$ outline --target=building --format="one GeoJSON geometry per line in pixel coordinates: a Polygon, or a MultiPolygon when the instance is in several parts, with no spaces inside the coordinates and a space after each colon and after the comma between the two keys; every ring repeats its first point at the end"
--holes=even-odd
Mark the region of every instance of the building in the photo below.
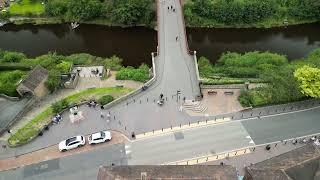
{"type": "Polygon", "coordinates": [[[245,180],[320,180],[320,154],[319,147],[310,144],[304,146],[288,152],[280,155],[258,163],[252,165],[245,168],[245,180]]]}
{"type": "Polygon", "coordinates": [[[48,94],[49,91],[48,90],[45,86],[45,84],[44,84],[48,77],[48,71],[44,68],[42,66],[38,65],[33,70],[29,72],[28,76],[20,82],[17,88],[17,92],[18,92],[20,96],[31,95],[36,96],[34,97],[40,98],[48,94]]]}
{"type": "Polygon", "coordinates": [[[217,165],[157,165],[135,165],[133,166],[104,166],[100,168],[97,179],[100,180],[141,180],[160,179],[158,180],[165,179],[177,179],[181,180],[186,179],[191,180],[189,179],[214,180],[237,180],[237,175],[235,167],[224,165],[223,166],[217,165]]]}

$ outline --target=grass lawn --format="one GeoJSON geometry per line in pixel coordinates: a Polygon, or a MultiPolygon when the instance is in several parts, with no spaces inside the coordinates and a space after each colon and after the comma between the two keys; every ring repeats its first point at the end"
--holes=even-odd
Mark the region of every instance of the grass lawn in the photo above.
{"type": "MultiPolygon", "coordinates": [[[[15,134],[11,135],[8,141],[9,146],[14,147],[25,144],[31,140],[39,134],[40,130],[42,130],[45,125],[49,124],[53,115],[53,112],[51,107],[50,107],[45,110],[36,116],[28,123],[23,127],[16,132],[15,134]]],[[[128,88],[114,87],[109,87],[105,88],[96,88],[88,89],[64,98],[66,100],[71,104],[76,104],[86,100],[95,99],[97,100],[99,98],[106,95],[110,95],[114,97],[115,99],[128,93],[132,91],[133,89],[128,88]]]]}
{"type": "Polygon", "coordinates": [[[41,5],[42,1],[37,1],[33,2],[30,0],[22,0],[20,1],[12,4],[9,9],[10,14],[15,15],[40,15],[44,13],[45,9],[43,4],[42,3],[41,5]]]}

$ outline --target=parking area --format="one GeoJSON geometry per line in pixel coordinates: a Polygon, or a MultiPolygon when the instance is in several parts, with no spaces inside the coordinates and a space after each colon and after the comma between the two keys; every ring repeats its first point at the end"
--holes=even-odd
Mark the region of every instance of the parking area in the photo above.
{"type": "MultiPolygon", "coordinates": [[[[115,131],[112,131],[112,137],[111,141],[108,142],[95,145],[89,145],[86,141],[86,145],[82,147],[71,150],[64,152],[60,152],[58,149],[58,144],[39,150],[26,154],[6,159],[0,160],[0,171],[2,171],[28,165],[58,158],[64,157],[93,150],[116,144],[125,143],[127,142],[127,138],[120,133],[115,131]]],[[[86,139],[87,141],[87,137],[86,135],[86,139]]]]}

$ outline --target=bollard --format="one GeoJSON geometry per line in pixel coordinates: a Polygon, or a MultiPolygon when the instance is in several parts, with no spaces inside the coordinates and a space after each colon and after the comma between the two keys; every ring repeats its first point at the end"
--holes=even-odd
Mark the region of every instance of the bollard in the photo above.
{"type": "Polygon", "coordinates": [[[155,98],[153,101],[155,102],[155,98]]]}
{"type": "Polygon", "coordinates": [[[163,133],[163,129],[162,127],[162,131],[163,133]]]}
{"type": "Polygon", "coordinates": [[[285,107],[284,106],[283,111],[285,111],[285,107]]]}
{"type": "Polygon", "coordinates": [[[181,129],[181,125],[180,123],[180,127],[181,129]]]}
{"type": "Polygon", "coordinates": [[[147,97],[147,101],[148,103],[148,99],[147,97]]]}
{"type": "Polygon", "coordinates": [[[154,135],[154,131],[153,129],[153,133],[154,135]]]}
{"type": "Polygon", "coordinates": [[[206,124],[208,120],[206,118],[206,124]]]}
{"type": "Polygon", "coordinates": [[[166,101],[168,101],[168,98],[166,96],[166,101]]]}
{"type": "Polygon", "coordinates": [[[251,116],[252,118],[253,114],[252,112],[250,116],[251,116]]]}
{"type": "Polygon", "coordinates": [[[199,120],[198,123],[199,125],[199,120]]]}
{"type": "Polygon", "coordinates": [[[197,162],[198,164],[198,160],[197,158],[197,162]]]}
{"type": "Polygon", "coordinates": [[[277,109],[275,111],[277,114],[277,109]]]}
{"type": "Polygon", "coordinates": [[[189,122],[189,127],[190,125],[190,120],[189,122]]]}
{"type": "Polygon", "coordinates": [[[115,119],[115,114],[114,116],[114,121],[115,119]]]}
{"type": "Polygon", "coordinates": [[[187,164],[188,166],[188,162],[187,160],[187,164]]]}
{"type": "Polygon", "coordinates": [[[290,109],[293,110],[293,106],[292,105],[290,109]]]}
{"type": "Polygon", "coordinates": [[[216,122],[216,118],[215,116],[215,120],[216,122]]]}
{"type": "Polygon", "coordinates": [[[277,144],[277,142],[275,145],[276,148],[277,144]]]}
{"type": "Polygon", "coordinates": [[[206,161],[208,161],[208,157],[207,156],[206,161]]]}
{"type": "Polygon", "coordinates": [[[126,127],[125,125],[125,129],[126,131],[126,127]]]}
{"type": "Polygon", "coordinates": [[[127,107],[128,106],[128,102],[126,102],[127,107]]]}
{"type": "Polygon", "coordinates": [[[140,99],[140,103],[141,105],[141,101],[140,99]]]}
{"type": "Polygon", "coordinates": [[[233,117],[232,115],[231,119],[235,118],[233,117]]]}
{"type": "Polygon", "coordinates": [[[244,152],[245,155],[247,149],[245,149],[244,152]]]}
{"type": "Polygon", "coordinates": [[[287,144],[287,141],[285,141],[285,144],[287,144]]]}
{"type": "Polygon", "coordinates": [[[172,130],[172,126],[171,124],[171,128],[172,130]]]}
{"type": "Polygon", "coordinates": [[[243,114],[242,113],[241,118],[243,118],[243,114]]]}
{"type": "Polygon", "coordinates": [[[133,99],[134,104],[135,103],[135,99],[133,99]]]}
{"type": "Polygon", "coordinates": [[[216,159],[218,159],[218,155],[217,154],[216,159]]]}

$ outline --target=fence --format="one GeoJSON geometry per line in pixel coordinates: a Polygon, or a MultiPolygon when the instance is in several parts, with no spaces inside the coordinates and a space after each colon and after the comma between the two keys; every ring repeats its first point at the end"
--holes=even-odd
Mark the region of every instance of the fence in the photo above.
{"type": "Polygon", "coordinates": [[[202,156],[192,158],[179,161],[171,162],[165,164],[170,165],[190,165],[204,163],[221,159],[234,157],[237,156],[255,152],[256,148],[261,147],[266,147],[266,150],[277,147],[277,145],[281,143],[285,145],[289,142],[290,142],[295,145],[299,142],[302,143],[308,143],[313,142],[310,137],[319,137],[320,133],[316,133],[316,134],[307,135],[294,138],[267,143],[256,145],[249,146],[234,150],[228,151],[223,152],[215,154],[209,154],[202,156]],[[311,139],[305,142],[304,140],[307,138],[311,139]]]}

